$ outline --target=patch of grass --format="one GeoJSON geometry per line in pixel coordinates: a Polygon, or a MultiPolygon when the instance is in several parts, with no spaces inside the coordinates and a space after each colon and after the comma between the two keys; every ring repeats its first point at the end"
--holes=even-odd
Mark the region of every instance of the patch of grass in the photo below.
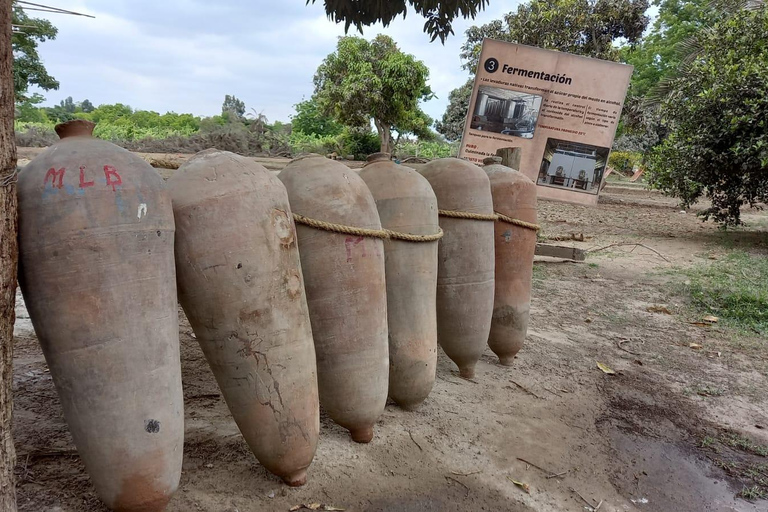
{"type": "Polygon", "coordinates": [[[716,439],[710,436],[706,436],[701,440],[700,445],[700,447],[704,449],[716,449],[716,445],[717,441],[716,439]]]}
{"type": "Polygon", "coordinates": [[[595,269],[599,268],[599,265],[596,263],[592,262],[587,264],[589,268],[593,268],[595,269]]]}
{"type": "Polygon", "coordinates": [[[764,499],[768,498],[768,493],[765,489],[758,485],[750,487],[745,487],[739,492],[737,496],[750,501],[755,501],[759,499],[764,499]]]}
{"type": "Polygon", "coordinates": [[[548,278],[547,273],[545,269],[542,265],[534,265],[533,268],[532,278],[535,280],[544,280],[547,276],[548,278]]]}
{"type": "Polygon", "coordinates": [[[753,255],[740,251],[733,251],[725,257],[710,264],[697,265],[681,272],[688,278],[683,286],[685,294],[690,298],[691,305],[699,314],[719,316],[721,322],[741,330],[750,331],[762,335],[768,335],[768,261],[768,257],[753,255]]]}
{"type": "Polygon", "coordinates": [[[685,394],[691,395],[695,394],[704,397],[718,397],[723,395],[725,391],[724,389],[708,384],[703,384],[701,385],[695,385],[690,387],[685,390],[685,394]]]}
{"type": "Polygon", "coordinates": [[[740,434],[732,432],[726,432],[721,435],[719,440],[724,444],[731,447],[763,457],[768,457],[768,446],[757,444],[748,438],[740,434]]]}

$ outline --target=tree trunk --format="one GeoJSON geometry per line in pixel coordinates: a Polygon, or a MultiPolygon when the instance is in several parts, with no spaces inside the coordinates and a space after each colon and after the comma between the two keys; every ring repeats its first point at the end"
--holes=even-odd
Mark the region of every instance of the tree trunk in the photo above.
{"type": "Polygon", "coordinates": [[[386,123],[381,122],[374,118],[374,123],[381,141],[380,152],[392,154],[391,133],[390,126],[386,123]]]}
{"type": "Polygon", "coordinates": [[[14,133],[14,105],[12,37],[12,0],[0,0],[0,74],[0,512],[16,512],[14,472],[15,453],[11,431],[12,421],[12,373],[13,351],[13,328],[15,320],[15,301],[17,282],[18,251],[17,238],[16,153],[14,133]]]}

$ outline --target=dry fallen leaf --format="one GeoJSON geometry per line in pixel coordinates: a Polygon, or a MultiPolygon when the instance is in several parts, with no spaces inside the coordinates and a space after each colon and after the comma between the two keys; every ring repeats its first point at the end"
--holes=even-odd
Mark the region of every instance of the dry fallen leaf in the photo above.
{"type": "Polygon", "coordinates": [[[717,323],[719,320],[719,318],[711,315],[708,315],[702,318],[703,321],[709,323],[717,323]]]}
{"type": "Polygon", "coordinates": [[[507,477],[512,483],[519,487],[527,493],[530,494],[530,487],[527,483],[517,481],[509,477],[507,477]]]}
{"type": "Polygon", "coordinates": [[[652,313],[661,313],[663,314],[672,315],[672,312],[665,306],[658,305],[654,305],[647,308],[646,311],[652,313]]]}
{"type": "Polygon", "coordinates": [[[698,350],[702,348],[702,345],[700,344],[694,343],[690,343],[689,346],[689,348],[698,350]]]}
{"type": "Polygon", "coordinates": [[[604,373],[610,375],[615,375],[616,373],[615,371],[606,365],[600,362],[597,362],[597,367],[604,373]]]}

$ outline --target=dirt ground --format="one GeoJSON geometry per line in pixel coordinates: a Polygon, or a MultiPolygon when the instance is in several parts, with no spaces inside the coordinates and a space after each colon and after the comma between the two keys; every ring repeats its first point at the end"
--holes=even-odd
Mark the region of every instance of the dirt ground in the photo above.
{"type": "MultiPolygon", "coordinates": [[[[258,464],[243,442],[186,320],[180,326],[186,421],[185,455],[180,488],[169,507],[169,511],[285,511],[298,504],[322,503],[350,511],[602,511],[700,512],[705,511],[768,511],[768,501],[751,502],[735,496],[749,483],[737,468],[768,462],[767,457],[713,441],[739,435],[763,445],[768,443],[768,341],[719,326],[699,327],[675,291],[676,269],[719,258],[732,248],[768,254],[768,214],[751,213],[744,218],[750,226],[725,232],[678,209],[673,201],[636,188],[611,186],[596,208],[539,202],[544,237],[584,234],[585,242],[557,242],[593,250],[615,243],[641,243],[661,254],[640,246],[615,246],[592,253],[584,264],[541,259],[535,264],[532,315],[527,343],[512,368],[500,367],[489,350],[480,361],[475,381],[462,380],[445,354],[440,354],[434,392],[417,412],[407,412],[389,404],[377,427],[375,440],[369,445],[356,445],[342,429],[323,416],[319,448],[305,488],[287,488],[258,464]],[[615,369],[616,375],[603,374],[597,361],[615,369]],[[529,494],[511,481],[529,485],[529,494]],[[717,387],[719,393],[700,392],[717,387]]],[[[21,511],[103,511],[72,444],[52,382],[23,306],[19,304],[14,377],[18,494],[21,511]]]]}

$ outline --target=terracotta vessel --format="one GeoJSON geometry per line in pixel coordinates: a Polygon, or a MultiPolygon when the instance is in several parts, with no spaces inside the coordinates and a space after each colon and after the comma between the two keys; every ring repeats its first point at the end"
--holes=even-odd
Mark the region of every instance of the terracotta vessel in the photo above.
{"type": "MultiPolygon", "coordinates": [[[[499,358],[501,365],[512,366],[515,356],[522,347],[526,336],[529,318],[533,262],[537,238],[536,230],[511,224],[503,220],[495,222],[495,295],[492,321],[488,345],[499,358]]],[[[537,218],[537,195],[535,183],[523,174],[490,159],[486,159],[484,169],[489,177],[495,212],[508,217],[535,225],[537,218]]]]}
{"type": "MultiPolygon", "coordinates": [[[[403,408],[414,409],[427,398],[434,384],[437,355],[436,295],[438,241],[420,242],[393,239],[384,241],[389,341],[389,397],[403,408]]],[[[374,196],[382,227],[393,231],[416,235],[433,235],[439,232],[437,200],[428,181],[415,170],[393,163],[387,153],[377,153],[369,157],[368,162],[359,174],[374,196]]]]}
{"type": "MultiPolygon", "coordinates": [[[[320,403],[334,421],[349,431],[356,442],[369,442],[374,434],[373,427],[385,408],[388,386],[388,357],[386,291],[383,243],[381,239],[333,232],[297,223],[297,237],[316,352],[320,403]]],[[[374,200],[362,179],[355,172],[338,162],[315,155],[292,161],[279,175],[287,190],[293,213],[324,222],[375,230],[381,230],[381,225],[374,200]]]]}
{"type": "Polygon", "coordinates": [[[316,449],[319,430],[319,413],[315,354],[293,222],[285,188],[279,180],[260,164],[229,152],[208,150],[197,154],[183,165],[168,181],[176,222],[176,263],[180,301],[220,387],[224,398],[245,440],[260,463],[291,486],[304,485],[316,449]]]}
{"type": "Polygon", "coordinates": [[[44,151],[20,172],[18,184],[20,230],[20,281],[25,301],[56,387],[78,452],[101,500],[112,510],[150,512],[163,510],[178,486],[182,460],[184,419],[179,353],[177,300],[173,250],[174,223],[170,197],[163,180],[146,161],[108,142],[92,138],[93,123],[77,120],[55,127],[62,140],[44,151]]]}
{"type": "MultiPolygon", "coordinates": [[[[493,221],[457,218],[440,216],[440,225],[445,233],[439,244],[437,298],[437,318],[438,342],[445,352],[457,365],[463,378],[473,378],[475,367],[487,343],[493,309],[494,291],[494,226],[493,221]]],[[[420,172],[430,183],[435,193],[440,210],[492,216],[493,208],[489,181],[485,171],[469,162],[455,158],[445,158],[432,161],[422,167],[420,172]]]]}

